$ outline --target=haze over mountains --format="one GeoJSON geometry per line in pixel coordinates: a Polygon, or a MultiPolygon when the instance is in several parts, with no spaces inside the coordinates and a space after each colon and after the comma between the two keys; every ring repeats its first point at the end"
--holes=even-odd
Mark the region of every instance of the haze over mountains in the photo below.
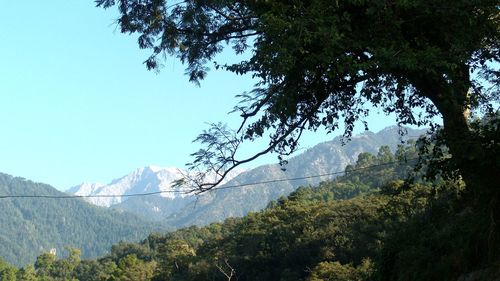
{"type": "MultiPolygon", "coordinates": [[[[151,165],[143,168],[139,168],[129,174],[114,180],[110,184],[94,183],[85,183],[68,189],[67,192],[82,196],[91,195],[108,195],[110,194],[117,195],[116,197],[95,197],[85,198],[86,201],[99,206],[108,207],[119,204],[129,199],[129,197],[120,197],[119,195],[129,195],[143,193],[159,192],[159,196],[168,200],[177,200],[182,199],[191,200],[192,195],[186,194],[190,189],[186,187],[172,187],[172,182],[182,178],[187,172],[177,168],[171,167],[160,167],[151,165]]],[[[240,169],[232,172],[224,179],[223,183],[227,182],[244,170],[240,169]]]]}
{"type": "MultiPolygon", "coordinates": [[[[139,168],[129,174],[114,180],[110,184],[94,183],[85,183],[81,185],[70,188],[67,192],[77,195],[107,195],[111,194],[120,195],[127,195],[140,193],[166,191],[158,195],[170,199],[186,197],[181,188],[173,189],[170,187],[170,183],[182,177],[182,172],[176,168],[162,168],[154,166],[148,166],[143,168],[139,168]]],[[[90,198],[85,198],[85,200],[98,206],[109,207],[118,204],[127,199],[126,197],[94,197],[90,198]]]]}
{"type": "MultiPolygon", "coordinates": [[[[153,231],[165,231],[164,227],[144,220],[133,214],[97,207],[77,198],[68,199],[40,198],[11,198],[5,197],[0,199],[0,256],[16,266],[34,262],[37,256],[52,249],[56,249],[61,254],[65,246],[75,247],[81,249],[83,258],[88,258],[100,256],[106,253],[112,245],[122,241],[138,241],[153,231]]],[[[21,178],[0,173],[0,196],[23,195],[63,196],[67,195],[46,184],[37,183],[21,178]]]]}
{"type": "MultiPolygon", "coordinates": [[[[159,195],[138,197],[94,198],[89,200],[98,207],[79,199],[13,198],[0,198],[0,255],[11,263],[21,265],[34,261],[35,257],[53,248],[60,252],[66,246],[80,248],[84,258],[99,256],[108,251],[110,246],[120,241],[137,241],[154,231],[160,231],[193,225],[203,225],[230,217],[239,216],[265,208],[271,201],[288,194],[301,185],[314,185],[321,181],[332,179],[332,177],[315,177],[299,180],[286,180],[265,184],[261,184],[217,190],[197,196],[189,196],[183,193],[163,193],[159,195]]],[[[353,163],[361,152],[376,153],[381,145],[387,145],[393,149],[404,140],[418,136],[425,131],[408,129],[408,135],[400,138],[397,127],[389,127],[377,133],[366,132],[353,138],[343,147],[339,138],[319,144],[290,159],[285,168],[275,164],[261,166],[254,169],[232,174],[224,186],[238,186],[244,184],[273,180],[312,176],[342,171],[347,165],[353,163]]],[[[164,168],[149,166],[134,171],[108,184],[83,184],[70,190],[77,195],[98,195],[110,194],[121,195],[171,190],[170,182],[181,177],[181,172],[175,168],[164,168]]],[[[11,195],[66,195],[51,186],[0,173],[0,196],[11,195]]]]}
{"type": "MultiPolygon", "coordinates": [[[[243,216],[251,211],[257,211],[263,208],[271,201],[288,194],[301,185],[314,185],[324,180],[330,180],[335,176],[323,177],[316,177],[300,180],[292,180],[212,191],[198,196],[183,194],[180,189],[172,189],[171,182],[181,177],[181,170],[174,168],[164,168],[149,166],[135,171],[106,185],[97,183],[91,184],[87,183],[71,188],[69,192],[79,195],[129,194],[167,191],[159,195],[127,198],[87,198],[90,203],[118,210],[125,210],[151,220],[164,222],[174,227],[179,227],[191,225],[204,225],[211,222],[220,221],[228,217],[237,216],[243,216]]],[[[406,140],[423,134],[426,130],[419,130],[407,129],[406,136],[400,136],[398,127],[394,126],[383,129],[377,133],[367,132],[353,137],[346,145],[342,145],[340,136],[330,141],[321,143],[290,159],[286,167],[281,167],[277,164],[265,165],[240,173],[236,172],[232,174],[221,187],[238,185],[271,180],[313,176],[341,171],[356,160],[359,153],[364,152],[376,153],[381,145],[387,145],[392,149],[406,140]]]]}

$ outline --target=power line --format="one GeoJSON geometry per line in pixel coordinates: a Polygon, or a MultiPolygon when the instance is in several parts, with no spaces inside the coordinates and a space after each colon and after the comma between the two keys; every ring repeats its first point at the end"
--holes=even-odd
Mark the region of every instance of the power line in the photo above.
{"type": "MultiPolygon", "coordinates": [[[[223,189],[242,187],[260,184],[277,183],[275,182],[291,181],[308,179],[322,177],[331,176],[346,173],[346,169],[341,171],[321,174],[306,176],[292,178],[278,179],[263,181],[251,183],[246,183],[235,185],[217,187],[208,191],[213,191],[223,189]]],[[[395,161],[384,163],[369,166],[360,168],[354,169],[349,170],[349,172],[353,172],[365,170],[369,170],[378,167],[383,166],[387,166],[396,164],[401,163],[406,163],[414,160],[418,160],[418,158],[411,158],[413,159],[408,159],[401,161],[395,161]]]]}
{"type": "Polygon", "coordinates": [[[127,194],[115,194],[93,195],[0,195],[0,199],[7,198],[41,198],[58,199],[62,199],[85,198],[105,198],[128,197],[147,196],[154,195],[164,193],[185,193],[184,191],[176,190],[164,190],[166,191],[161,191],[145,193],[127,194]]]}
{"type": "MultiPolygon", "coordinates": [[[[124,194],[113,194],[91,195],[0,195],[0,199],[15,198],[35,198],[58,199],[66,199],[89,198],[117,198],[138,197],[156,195],[167,193],[192,194],[197,191],[195,189],[183,191],[181,190],[168,190],[144,193],[124,194]]],[[[273,183],[288,181],[292,181],[331,176],[342,174],[346,172],[345,169],[341,171],[298,177],[277,179],[232,185],[222,186],[207,191],[213,191],[232,188],[246,187],[248,186],[273,183]]],[[[418,158],[412,158],[399,161],[393,161],[349,170],[349,172],[353,172],[373,169],[378,167],[410,162],[411,161],[418,160],[418,158]]]]}

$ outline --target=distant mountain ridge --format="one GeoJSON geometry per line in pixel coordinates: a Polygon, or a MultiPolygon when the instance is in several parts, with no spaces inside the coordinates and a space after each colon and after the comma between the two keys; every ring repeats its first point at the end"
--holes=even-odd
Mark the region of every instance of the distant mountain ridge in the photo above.
{"type": "MultiPolygon", "coordinates": [[[[97,257],[105,254],[112,245],[120,241],[139,241],[153,231],[159,231],[165,229],[159,225],[144,220],[137,216],[126,212],[94,206],[78,198],[66,199],[32,198],[0,198],[0,255],[12,264],[21,265],[34,262],[37,256],[54,248],[61,254],[65,246],[75,247],[81,249],[83,258],[97,257]]],[[[68,195],[46,184],[37,183],[21,178],[0,173],[0,196],[17,195],[38,195],[61,196],[68,195]]]]}
{"type": "MultiPolygon", "coordinates": [[[[93,199],[89,201],[102,206],[111,206],[115,209],[129,211],[153,220],[166,222],[170,225],[177,227],[187,226],[192,224],[203,225],[212,222],[219,221],[232,216],[242,216],[251,211],[257,211],[263,208],[271,201],[288,194],[301,185],[314,185],[324,180],[332,179],[333,177],[317,177],[302,180],[290,181],[283,181],[270,184],[263,184],[239,188],[219,190],[202,194],[197,197],[189,196],[175,196],[175,193],[165,193],[160,196],[153,196],[137,197],[126,200],[115,199],[106,201],[93,199]]],[[[393,149],[407,139],[416,138],[426,131],[406,128],[408,134],[401,136],[399,126],[390,126],[376,133],[366,132],[355,136],[343,146],[341,138],[337,137],[330,141],[321,143],[290,159],[286,167],[281,167],[277,164],[265,165],[240,173],[231,174],[225,185],[237,185],[276,179],[301,177],[342,171],[348,164],[352,164],[360,153],[365,152],[376,153],[380,146],[387,145],[393,149]]],[[[174,168],[144,167],[107,185],[97,184],[83,185],[70,189],[76,194],[82,195],[95,194],[121,194],[153,192],[170,189],[170,184],[165,184],[161,179],[175,180],[181,177],[180,173],[173,172],[174,168]],[[129,188],[124,191],[123,181],[128,182],[129,188]]]]}
{"type": "MultiPolygon", "coordinates": [[[[154,166],[148,166],[146,167],[137,169],[129,174],[114,180],[110,184],[94,183],[86,183],[70,188],[67,192],[82,196],[91,195],[127,195],[147,192],[172,191],[172,193],[168,192],[162,193],[159,196],[172,199],[179,197],[185,197],[180,187],[174,190],[170,187],[170,183],[182,177],[182,171],[175,168],[162,168],[154,166]]],[[[120,203],[127,199],[122,197],[117,196],[104,198],[101,197],[85,198],[85,200],[99,206],[109,207],[120,203]]]]}
{"type": "MultiPolygon", "coordinates": [[[[162,200],[169,203],[160,209],[157,205],[150,206],[146,206],[151,214],[146,217],[157,217],[159,212],[164,217],[183,207],[196,199],[193,194],[189,194],[190,187],[171,186],[174,181],[182,178],[188,172],[172,167],[147,166],[147,167],[137,169],[129,174],[114,180],[110,184],[94,183],[86,183],[70,188],[67,192],[80,196],[97,195],[117,195],[114,197],[94,197],[84,198],[87,202],[104,207],[109,207],[123,203],[130,199],[130,197],[123,197],[120,195],[129,195],[147,193],[159,193],[156,199],[162,200]]],[[[240,169],[231,173],[223,182],[227,182],[244,170],[240,169]]],[[[138,213],[135,210],[131,212],[138,213]]]]}
{"type": "MultiPolygon", "coordinates": [[[[231,186],[278,179],[298,178],[339,172],[344,170],[346,166],[355,162],[360,153],[365,152],[376,154],[381,146],[386,145],[395,150],[398,145],[409,139],[415,139],[426,132],[426,130],[417,130],[406,128],[408,134],[401,136],[399,132],[399,126],[390,126],[376,133],[368,131],[355,136],[343,146],[341,137],[337,137],[330,141],[321,143],[290,159],[284,168],[276,164],[264,165],[240,174],[226,184],[231,186]]],[[[315,185],[322,181],[333,179],[340,174],[324,177],[313,177],[300,180],[282,181],[264,184],[224,189],[200,195],[197,201],[187,206],[181,211],[162,220],[172,226],[181,227],[192,225],[205,225],[212,222],[220,221],[228,217],[240,217],[245,215],[249,212],[255,212],[265,208],[270,201],[275,200],[282,196],[286,196],[300,186],[315,185]]],[[[125,205],[124,210],[132,210],[125,205]]]]}

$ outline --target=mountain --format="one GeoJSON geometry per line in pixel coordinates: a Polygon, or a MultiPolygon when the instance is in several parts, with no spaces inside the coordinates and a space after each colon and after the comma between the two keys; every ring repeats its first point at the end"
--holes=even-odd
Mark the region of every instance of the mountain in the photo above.
{"type": "MultiPolygon", "coordinates": [[[[106,194],[125,195],[148,192],[155,192],[171,190],[170,183],[182,177],[183,172],[175,168],[162,168],[154,166],[147,166],[149,167],[140,168],[127,175],[113,181],[109,184],[93,183],[95,184],[85,183],[71,188],[67,191],[76,195],[102,195],[106,194]]],[[[99,206],[109,207],[120,203],[128,199],[127,197],[91,197],[84,200],[99,206]]],[[[161,197],[175,200],[186,197],[179,188],[171,191],[159,194],[161,197]]]]}
{"type": "Polygon", "coordinates": [[[289,195],[272,202],[264,210],[202,227],[188,227],[163,234],[152,234],[139,243],[120,243],[113,246],[109,254],[96,260],[79,260],[76,252],[54,262],[42,256],[35,272],[32,266],[20,269],[7,265],[0,256],[0,280],[15,280],[17,270],[17,280],[236,280],[245,281],[288,280],[302,281],[325,280],[440,280],[499,281],[500,250],[500,232],[497,226],[492,231],[491,218],[496,206],[484,207],[491,203],[491,197],[484,198],[482,204],[471,204],[471,198],[463,196],[463,184],[454,180],[440,179],[436,181],[426,178],[424,173],[413,173],[414,161],[391,165],[395,159],[413,159],[419,155],[416,146],[407,146],[392,153],[384,147],[375,155],[365,154],[359,155],[356,163],[349,168],[349,172],[333,181],[327,181],[313,187],[300,187],[289,195]],[[415,176],[412,181],[404,181],[410,173],[415,176]]]}
{"type": "MultiPolygon", "coordinates": [[[[164,193],[160,196],[152,196],[134,197],[124,201],[114,200],[105,201],[100,199],[89,201],[104,206],[111,206],[116,210],[124,210],[132,212],[152,220],[167,222],[167,224],[177,227],[192,225],[204,225],[211,222],[220,221],[225,218],[235,216],[239,217],[251,212],[261,210],[271,201],[288,194],[300,186],[313,185],[325,180],[332,179],[334,176],[316,177],[300,180],[288,180],[239,188],[220,189],[197,196],[181,196],[175,193],[164,193]]],[[[361,152],[377,153],[380,146],[387,145],[392,149],[406,140],[423,134],[426,130],[414,130],[408,128],[406,136],[400,136],[398,126],[390,126],[376,133],[366,132],[355,136],[343,146],[341,137],[337,137],[330,141],[321,143],[290,159],[284,168],[276,164],[261,166],[238,174],[234,173],[222,187],[233,186],[250,183],[282,179],[312,176],[342,171],[348,164],[352,164],[361,152]]],[[[165,190],[170,187],[170,182],[166,183],[163,179],[172,181],[181,177],[179,170],[172,168],[147,167],[139,169],[134,172],[107,185],[95,184],[86,184],[70,189],[73,193],[82,195],[93,194],[125,194],[151,192],[165,190]]]]}
{"type": "MultiPolygon", "coordinates": [[[[189,187],[172,187],[172,182],[181,178],[188,172],[175,168],[166,168],[155,166],[149,166],[137,169],[131,173],[113,181],[109,184],[93,183],[95,184],[86,183],[70,188],[67,192],[82,196],[93,195],[131,195],[141,193],[160,193],[155,196],[141,197],[140,199],[136,197],[95,197],[85,198],[86,201],[99,206],[108,207],[120,204],[122,206],[118,210],[125,210],[142,215],[148,219],[157,220],[161,220],[177,212],[190,203],[194,202],[197,198],[192,194],[188,194],[189,187]]],[[[226,183],[243,170],[239,170],[229,174],[225,181],[226,183]]]]}
{"type": "MultiPolygon", "coordinates": [[[[381,146],[387,145],[394,151],[398,145],[409,139],[414,139],[425,133],[425,130],[416,130],[407,128],[406,136],[400,136],[398,126],[390,126],[376,133],[367,131],[354,137],[343,146],[341,137],[337,137],[330,141],[321,143],[290,159],[284,168],[276,164],[272,165],[264,165],[240,174],[228,182],[225,186],[237,186],[257,182],[274,181],[278,179],[300,178],[317,175],[332,174],[331,176],[315,177],[298,180],[287,180],[263,184],[223,189],[199,195],[196,201],[191,203],[178,212],[166,218],[168,224],[177,227],[182,227],[192,225],[205,225],[212,222],[220,221],[228,217],[240,217],[245,215],[249,212],[256,212],[266,207],[271,201],[287,195],[300,186],[317,185],[320,181],[331,180],[340,174],[334,174],[344,170],[347,165],[354,163],[360,153],[365,152],[376,154],[381,146]]],[[[123,209],[130,210],[126,204],[123,209]]]]}
{"type": "Polygon", "coordinates": [[[150,233],[162,229],[159,225],[145,221],[137,216],[126,212],[108,209],[92,205],[80,199],[20,198],[10,198],[2,196],[17,195],[38,195],[61,196],[67,195],[46,184],[36,183],[22,178],[0,173],[0,255],[12,264],[21,265],[34,262],[37,256],[54,248],[59,253],[63,252],[65,245],[82,249],[82,256],[87,258],[100,256],[107,252],[112,245],[120,241],[137,241],[144,238],[150,233]]]}

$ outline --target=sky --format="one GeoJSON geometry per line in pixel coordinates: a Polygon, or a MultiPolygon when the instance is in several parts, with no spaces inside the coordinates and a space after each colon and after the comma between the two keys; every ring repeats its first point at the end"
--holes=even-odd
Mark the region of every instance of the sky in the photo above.
{"type": "MultiPolygon", "coordinates": [[[[189,82],[182,64],[174,58],[167,58],[160,73],[148,71],[143,63],[150,52],[138,49],[136,37],[120,33],[115,23],[117,11],[96,8],[92,0],[55,0],[47,1],[29,0],[25,1],[4,1],[0,10],[0,172],[49,184],[61,190],[86,182],[98,182],[107,183],[140,167],[151,165],[182,168],[192,160],[189,155],[200,147],[191,141],[210,123],[224,121],[235,127],[240,119],[237,114],[227,115],[238,101],[234,96],[250,89],[255,82],[250,78],[212,70],[199,87],[189,82]]],[[[303,148],[311,147],[318,143],[330,140],[338,134],[327,134],[320,132],[306,134],[301,142],[303,148]]],[[[377,131],[395,123],[395,119],[379,115],[369,117],[370,130],[377,131]]],[[[276,155],[254,161],[251,166],[276,162],[276,155]]],[[[249,152],[266,144],[256,143],[248,148],[249,152]]],[[[225,53],[220,59],[234,60],[231,54],[225,53]]]]}

